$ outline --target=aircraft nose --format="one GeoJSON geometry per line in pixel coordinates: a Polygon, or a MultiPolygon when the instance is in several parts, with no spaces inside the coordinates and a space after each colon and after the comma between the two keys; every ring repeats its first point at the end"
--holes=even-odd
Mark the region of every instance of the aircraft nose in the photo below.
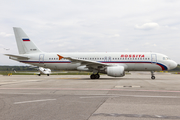
{"type": "Polygon", "coordinates": [[[177,63],[175,61],[171,61],[170,66],[169,65],[170,69],[173,69],[177,67],[177,63]]]}

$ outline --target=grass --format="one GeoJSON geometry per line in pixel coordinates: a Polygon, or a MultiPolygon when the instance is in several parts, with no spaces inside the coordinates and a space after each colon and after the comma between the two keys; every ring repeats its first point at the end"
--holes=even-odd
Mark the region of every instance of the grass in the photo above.
{"type": "Polygon", "coordinates": [[[32,73],[18,73],[6,72],[0,72],[0,75],[8,76],[11,75],[35,75],[32,73]]]}

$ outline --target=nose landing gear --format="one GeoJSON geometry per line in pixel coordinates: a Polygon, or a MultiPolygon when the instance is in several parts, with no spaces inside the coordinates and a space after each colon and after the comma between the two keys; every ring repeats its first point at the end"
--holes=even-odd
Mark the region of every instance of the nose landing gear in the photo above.
{"type": "Polygon", "coordinates": [[[155,79],[154,72],[155,71],[151,71],[151,79],[154,80],[155,79]]]}

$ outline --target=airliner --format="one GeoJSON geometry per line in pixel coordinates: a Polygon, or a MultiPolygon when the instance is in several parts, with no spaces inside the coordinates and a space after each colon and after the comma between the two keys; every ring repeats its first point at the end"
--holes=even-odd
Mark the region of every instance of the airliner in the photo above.
{"type": "Polygon", "coordinates": [[[4,55],[9,56],[9,59],[36,66],[53,69],[60,70],[67,70],[88,71],[93,73],[90,76],[91,79],[97,79],[101,78],[99,73],[107,74],[108,76],[117,77],[121,77],[125,76],[125,71],[150,71],[151,73],[151,79],[155,79],[154,71],[164,71],[173,69],[177,67],[177,63],[169,58],[169,57],[163,54],[152,52],[67,52],[49,53],[41,51],[33,42],[21,28],[17,27],[13,27],[19,54],[6,54],[4,55]]]}

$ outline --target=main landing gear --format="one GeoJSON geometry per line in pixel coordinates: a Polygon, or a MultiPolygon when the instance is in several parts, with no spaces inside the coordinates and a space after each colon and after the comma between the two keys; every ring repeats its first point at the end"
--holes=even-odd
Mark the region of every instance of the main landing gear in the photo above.
{"type": "Polygon", "coordinates": [[[98,74],[94,74],[90,75],[90,78],[93,79],[99,79],[100,77],[101,76],[97,73],[98,74]]]}
{"type": "Polygon", "coordinates": [[[155,79],[154,72],[155,71],[151,71],[151,79],[154,80],[155,79]]]}

